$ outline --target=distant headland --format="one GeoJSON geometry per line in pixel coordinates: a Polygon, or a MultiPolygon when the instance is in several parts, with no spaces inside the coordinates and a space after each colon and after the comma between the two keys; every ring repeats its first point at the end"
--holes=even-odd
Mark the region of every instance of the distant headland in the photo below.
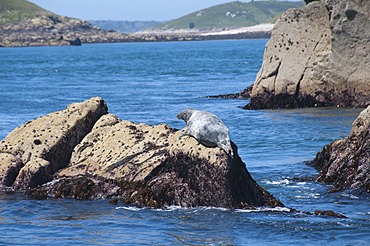
{"type": "MultiPolygon", "coordinates": [[[[86,43],[144,42],[167,41],[181,41],[231,39],[269,38],[275,21],[281,13],[290,8],[303,6],[304,2],[272,1],[262,1],[245,3],[239,2],[232,2],[215,6],[195,12],[172,21],[166,22],[148,29],[148,25],[143,25],[144,30],[128,34],[119,25],[127,22],[104,22],[94,21],[94,25],[87,21],[58,15],[53,13],[25,0],[1,0],[0,5],[0,47],[45,46],[56,46],[79,45],[86,43]]],[[[152,21],[153,25],[158,23],[152,21]]]]}

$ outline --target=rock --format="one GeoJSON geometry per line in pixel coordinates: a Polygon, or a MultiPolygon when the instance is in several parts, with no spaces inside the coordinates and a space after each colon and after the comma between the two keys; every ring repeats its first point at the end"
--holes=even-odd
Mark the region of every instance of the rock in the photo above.
{"type": "Polygon", "coordinates": [[[16,190],[22,190],[35,187],[52,180],[52,175],[59,170],[68,166],[70,157],[73,149],[91,130],[96,121],[103,115],[107,113],[107,108],[105,102],[100,98],[93,98],[84,102],[80,103],[71,104],[64,110],[50,114],[28,122],[12,131],[4,140],[0,142],[0,188],[11,187],[16,190]]]}
{"type": "Polygon", "coordinates": [[[71,159],[70,165],[57,174],[53,183],[35,190],[36,194],[43,194],[47,196],[90,199],[97,198],[119,198],[125,202],[136,206],[159,207],[174,205],[185,207],[206,206],[241,208],[263,206],[284,206],[259,186],[250,176],[239,156],[232,159],[219,148],[208,148],[200,144],[193,138],[186,136],[179,140],[180,131],[176,131],[165,124],[152,126],[119,120],[116,116],[110,114],[102,117],[96,124],[93,129],[74,150],[71,159]]]}
{"type": "Polygon", "coordinates": [[[70,41],[70,45],[75,46],[81,46],[82,42],[81,42],[80,38],[76,38],[75,40],[70,40],[69,43],[70,41]]]}
{"type": "Polygon", "coordinates": [[[247,108],[254,109],[264,109],[324,106],[359,107],[365,107],[369,105],[370,87],[368,81],[369,74],[370,56],[370,2],[366,0],[322,0],[311,2],[301,9],[290,9],[280,17],[275,26],[271,38],[266,47],[262,66],[256,78],[251,96],[250,102],[247,108]]]}
{"type": "Polygon", "coordinates": [[[315,159],[311,162],[309,164],[317,168],[320,172],[316,180],[334,185],[331,191],[340,191],[346,189],[351,189],[363,192],[370,192],[370,120],[370,105],[367,109],[363,110],[356,120],[352,123],[352,130],[350,136],[340,140],[338,140],[324,147],[322,151],[318,153],[315,159]]]}
{"type": "Polygon", "coordinates": [[[214,98],[231,99],[249,99],[253,88],[253,85],[251,85],[242,91],[238,93],[232,94],[228,94],[216,95],[208,96],[205,98],[211,98],[216,99],[214,98]]]}
{"type": "Polygon", "coordinates": [[[335,212],[331,210],[315,210],[314,213],[316,215],[331,217],[340,218],[347,218],[347,217],[341,214],[335,212]]]}
{"type": "Polygon", "coordinates": [[[124,121],[109,113],[103,100],[99,98],[93,98],[83,103],[70,105],[66,110],[50,114],[25,124],[11,132],[0,145],[0,184],[3,189],[10,187],[16,191],[26,190],[30,196],[45,197],[85,199],[110,198],[138,206],[153,207],[162,207],[174,205],[185,207],[204,206],[235,208],[249,208],[263,206],[272,207],[284,205],[256,183],[250,175],[238,154],[236,146],[232,143],[234,159],[217,147],[211,148],[201,145],[193,138],[188,136],[178,139],[182,131],[178,131],[165,124],[161,124],[153,126],[124,121]]]}

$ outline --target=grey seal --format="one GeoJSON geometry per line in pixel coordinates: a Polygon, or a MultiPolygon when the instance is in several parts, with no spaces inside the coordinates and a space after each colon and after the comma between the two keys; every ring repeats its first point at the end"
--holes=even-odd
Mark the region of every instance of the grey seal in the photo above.
{"type": "Polygon", "coordinates": [[[233,156],[233,151],[231,145],[228,128],[225,125],[217,116],[209,112],[198,110],[192,108],[188,108],[183,111],[179,113],[176,117],[185,121],[186,123],[186,128],[184,132],[179,136],[179,139],[184,136],[187,135],[194,137],[199,142],[204,145],[208,147],[215,147],[217,146],[224,150],[229,155],[233,156]]]}

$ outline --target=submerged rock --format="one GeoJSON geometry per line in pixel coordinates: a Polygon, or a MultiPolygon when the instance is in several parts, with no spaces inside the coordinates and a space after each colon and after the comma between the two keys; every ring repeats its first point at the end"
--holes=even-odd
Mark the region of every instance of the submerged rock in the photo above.
{"type": "Polygon", "coordinates": [[[354,107],[365,107],[370,104],[369,68],[370,58],[370,0],[337,0],[333,1],[322,0],[318,1],[305,1],[309,3],[302,9],[290,9],[280,17],[275,26],[271,38],[266,47],[262,66],[256,78],[251,96],[250,102],[246,108],[253,109],[293,108],[300,107],[329,106],[354,107]]]}
{"type": "Polygon", "coordinates": [[[187,136],[178,139],[182,132],[163,124],[153,126],[124,121],[112,114],[107,113],[105,102],[99,98],[93,98],[83,103],[72,104],[65,110],[47,115],[24,125],[14,130],[1,142],[0,155],[0,184],[3,189],[10,188],[16,191],[27,191],[30,196],[83,199],[116,198],[137,206],[160,207],[175,205],[186,207],[205,206],[236,208],[247,208],[263,206],[272,207],[284,205],[256,183],[252,178],[238,154],[236,146],[232,143],[234,158],[231,157],[218,147],[211,148],[201,145],[194,138],[187,136]]]}
{"type": "Polygon", "coordinates": [[[339,218],[347,218],[347,217],[341,214],[335,212],[331,210],[315,210],[314,213],[315,215],[322,216],[332,217],[339,218]]]}
{"type": "Polygon", "coordinates": [[[340,191],[346,189],[352,189],[361,191],[370,192],[370,105],[367,109],[363,110],[356,120],[352,123],[352,130],[350,136],[343,139],[338,140],[324,147],[322,151],[318,153],[315,159],[310,164],[317,168],[321,172],[316,180],[323,182],[328,183],[333,185],[332,191],[340,191]]]}

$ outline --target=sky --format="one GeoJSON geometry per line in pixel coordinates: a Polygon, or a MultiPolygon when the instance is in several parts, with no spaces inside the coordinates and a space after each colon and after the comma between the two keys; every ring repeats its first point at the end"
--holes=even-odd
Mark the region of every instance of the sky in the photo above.
{"type": "MultiPolygon", "coordinates": [[[[60,15],[77,18],[85,20],[112,20],[147,21],[152,20],[159,21],[165,21],[175,19],[195,11],[223,3],[231,2],[233,0],[28,0],[45,9],[60,15]]],[[[245,0],[241,2],[249,2],[249,0],[245,0]]]]}

